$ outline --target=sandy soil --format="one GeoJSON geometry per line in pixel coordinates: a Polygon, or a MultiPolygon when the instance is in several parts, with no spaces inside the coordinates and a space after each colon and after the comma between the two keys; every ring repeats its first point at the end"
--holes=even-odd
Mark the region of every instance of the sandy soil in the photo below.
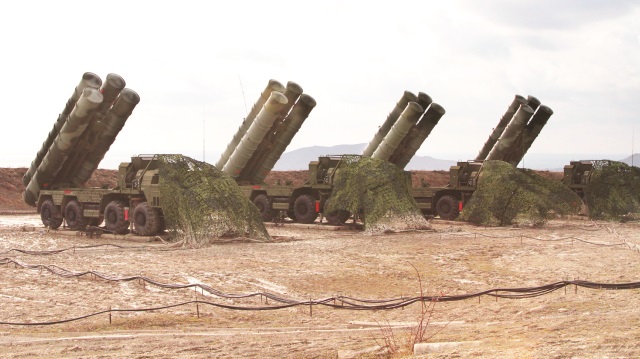
{"type": "MultiPolygon", "coordinates": [[[[132,237],[104,235],[97,239],[75,234],[43,231],[36,215],[0,216],[0,256],[28,264],[54,265],[75,272],[94,270],[115,277],[142,275],[163,283],[202,283],[227,293],[267,292],[301,301],[340,295],[372,299],[420,295],[420,284],[414,266],[422,278],[425,295],[447,295],[471,293],[489,289],[537,286],[563,280],[578,279],[610,283],[634,282],[640,280],[640,224],[593,222],[578,219],[554,221],[541,228],[481,228],[455,222],[432,221],[434,231],[409,232],[370,236],[361,232],[286,224],[268,229],[274,240],[270,243],[228,241],[202,249],[173,249],[161,242],[132,237]],[[11,249],[53,250],[95,244],[117,244],[126,248],[104,247],[71,250],[49,255],[24,254],[11,249]]],[[[318,306],[304,306],[272,311],[241,311],[194,304],[149,312],[111,314],[102,314],[78,321],[48,326],[0,325],[0,343],[3,357],[189,358],[196,357],[286,357],[297,358],[412,357],[411,348],[406,339],[422,316],[419,303],[405,308],[385,311],[347,311],[318,306]]],[[[430,352],[416,357],[549,358],[640,358],[640,298],[638,290],[608,291],[569,287],[538,297],[523,299],[496,299],[492,297],[436,304],[428,314],[432,314],[424,339],[430,352]]],[[[224,299],[192,289],[165,289],[138,281],[114,282],[92,277],[63,277],[38,269],[24,269],[11,264],[0,266],[0,322],[47,322],[76,317],[108,309],[143,308],[168,305],[198,299],[236,306],[263,306],[261,299],[224,299]]]]}

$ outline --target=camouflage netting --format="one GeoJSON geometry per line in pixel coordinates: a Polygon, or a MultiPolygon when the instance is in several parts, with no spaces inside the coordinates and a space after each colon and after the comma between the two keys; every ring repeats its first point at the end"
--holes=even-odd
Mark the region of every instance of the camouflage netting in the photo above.
{"type": "Polygon", "coordinates": [[[530,225],[537,225],[557,216],[576,214],[580,210],[581,202],[579,197],[571,190],[560,182],[540,176],[531,170],[518,169],[503,161],[493,160],[485,161],[478,180],[478,187],[458,218],[478,225],[499,226],[515,224],[530,225]]]}
{"type": "Polygon", "coordinates": [[[592,170],[590,180],[585,189],[585,198],[589,211],[589,217],[599,219],[618,220],[630,217],[637,217],[640,212],[640,169],[621,162],[609,161],[594,161],[592,170]]]}
{"type": "Polygon", "coordinates": [[[325,209],[327,213],[339,210],[346,210],[352,213],[362,213],[364,217],[365,231],[372,233],[379,233],[389,230],[420,229],[427,229],[431,227],[422,214],[411,194],[409,182],[402,171],[387,161],[370,158],[362,158],[355,156],[351,158],[345,158],[336,173],[334,179],[334,187],[325,209]]]}
{"type": "Polygon", "coordinates": [[[258,240],[269,240],[270,238],[256,208],[242,192],[233,179],[212,165],[179,155],[164,155],[159,158],[160,186],[166,227],[174,234],[176,238],[184,240],[185,246],[198,247],[206,245],[218,238],[227,237],[246,237],[258,240]]]}

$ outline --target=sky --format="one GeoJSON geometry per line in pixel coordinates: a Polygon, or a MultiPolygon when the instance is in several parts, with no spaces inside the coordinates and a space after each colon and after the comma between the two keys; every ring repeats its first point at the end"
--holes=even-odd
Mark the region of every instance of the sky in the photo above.
{"type": "Polygon", "coordinates": [[[516,94],[535,96],[555,112],[527,155],[559,159],[622,158],[640,150],[640,1],[556,0],[516,1],[499,0],[409,1],[228,1],[33,1],[25,0],[0,3],[1,74],[0,97],[3,119],[0,134],[0,167],[28,167],[84,72],[94,72],[104,80],[108,73],[118,73],[142,99],[99,167],[113,169],[136,154],[179,153],[214,164],[269,80],[295,81],[318,103],[288,149],[369,142],[404,91],[426,92],[447,111],[417,154],[462,161],[475,156],[516,94]]]}

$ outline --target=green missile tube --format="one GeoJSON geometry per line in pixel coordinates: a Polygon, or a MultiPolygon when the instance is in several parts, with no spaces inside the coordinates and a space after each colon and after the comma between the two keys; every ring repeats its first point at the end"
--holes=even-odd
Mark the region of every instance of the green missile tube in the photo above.
{"type": "Polygon", "coordinates": [[[361,156],[371,157],[397,120],[398,118],[405,109],[409,102],[418,102],[418,97],[410,91],[405,91],[403,95],[394,108],[389,114],[387,118],[363,152],[361,156]]]}
{"type": "Polygon", "coordinates": [[[287,99],[287,103],[283,108],[281,112],[274,122],[271,128],[265,136],[262,142],[242,171],[238,178],[235,179],[238,181],[249,181],[253,178],[265,159],[271,152],[274,144],[275,137],[284,127],[284,122],[286,117],[300,96],[303,92],[303,88],[294,82],[289,81],[283,94],[287,99]]]}
{"type": "Polygon", "coordinates": [[[99,164],[132,113],[137,104],[140,102],[140,97],[135,91],[125,88],[119,94],[115,102],[105,118],[101,121],[103,124],[98,132],[95,144],[93,148],[85,158],[79,169],[72,178],[71,182],[78,185],[84,185],[90,178],[94,171],[98,168],[99,164]]]}
{"type": "Polygon", "coordinates": [[[279,82],[272,79],[264,90],[241,125],[216,164],[215,167],[222,170],[245,134],[252,124],[255,118],[262,109],[273,91],[282,93],[285,91],[285,87],[279,82]]]}
{"type": "Polygon", "coordinates": [[[518,137],[524,129],[533,114],[533,110],[527,104],[522,104],[514,115],[512,119],[487,157],[486,160],[500,160],[505,161],[507,156],[513,149],[518,137]]]}
{"type": "Polygon", "coordinates": [[[494,129],[478,154],[475,159],[477,161],[485,160],[489,154],[509,123],[520,106],[527,103],[527,100],[522,96],[516,95],[513,101],[508,107],[506,111],[499,121],[498,125],[494,129]]]}
{"type": "Polygon", "coordinates": [[[287,99],[288,103],[284,106],[281,114],[284,119],[294,106],[296,103],[299,97],[303,94],[303,90],[301,86],[296,83],[292,81],[288,81],[285,90],[283,94],[287,99]]]}
{"type": "Polygon", "coordinates": [[[418,95],[417,101],[420,106],[425,110],[425,113],[433,101],[431,97],[427,94],[423,92],[419,92],[418,95]]]}
{"type": "Polygon", "coordinates": [[[41,148],[38,152],[30,167],[23,177],[23,185],[26,187],[52,144],[69,115],[73,109],[85,88],[99,88],[103,82],[98,75],[90,72],[84,73],[80,82],[75,88],[71,96],[68,100],[63,111],[59,115],[57,120],[54,124],[53,128],[49,133],[41,148]]]}
{"type": "Polygon", "coordinates": [[[388,161],[396,149],[415,124],[416,124],[423,111],[422,107],[416,102],[410,101],[397,120],[384,138],[371,157],[388,161]]]}
{"type": "Polygon", "coordinates": [[[260,166],[252,180],[255,183],[262,183],[268,174],[284,152],[310,113],[316,105],[316,101],[310,96],[306,94],[302,94],[283,123],[284,129],[278,132],[271,150],[263,161],[260,161],[260,166]]]}
{"type": "Polygon", "coordinates": [[[527,105],[529,105],[535,113],[537,110],[541,105],[541,101],[535,97],[530,95],[528,95],[527,98],[527,105]]]}
{"type": "Polygon", "coordinates": [[[545,105],[541,105],[532,117],[523,132],[522,140],[519,142],[520,146],[516,145],[511,157],[508,162],[514,166],[517,166],[522,160],[545,125],[553,114],[553,110],[545,105]]]}
{"type": "Polygon", "coordinates": [[[399,169],[404,169],[430,134],[439,121],[446,112],[443,107],[436,103],[432,103],[416,126],[413,126],[415,130],[410,132],[405,138],[402,145],[396,150],[390,161],[396,165],[399,169]]]}
{"type": "Polygon", "coordinates": [[[77,186],[85,182],[73,182],[73,179],[79,171],[86,159],[94,150],[98,143],[97,138],[104,132],[107,125],[107,114],[123,89],[126,85],[125,80],[117,74],[109,73],[100,89],[103,96],[103,101],[98,107],[83,134],[71,152],[69,157],[61,169],[57,176],[57,181],[70,184],[70,186],[77,186]]]}
{"type": "Polygon", "coordinates": [[[287,98],[281,92],[273,91],[264,105],[262,109],[257,115],[249,128],[240,141],[237,147],[223,167],[223,171],[230,175],[234,179],[238,177],[272,126],[274,122],[278,117],[287,103],[287,98]]]}
{"type": "Polygon", "coordinates": [[[57,174],[69,155],[75,144],[86,128],[94,113],[98,106],[102,103],[103,97],[98,89],[88,87],[84,89],[74,108],[69,115],[67,120],[60,130],[54,141],[38,167],[24,193],[23,198],[28,205],[35,206],[41,188],[47,188],[55,182],[57,174]]]}

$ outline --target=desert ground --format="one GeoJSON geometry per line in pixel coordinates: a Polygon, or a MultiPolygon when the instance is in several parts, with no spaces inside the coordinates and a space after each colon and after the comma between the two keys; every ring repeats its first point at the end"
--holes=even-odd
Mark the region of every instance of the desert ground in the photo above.
{"type": "Polygon", "coordinates": [[[253,310],[279,304],[262,296],[247,298],[222,298],[215,293],[237,294],[267,293],[296,302],[346,297],[375,300],[424,296],[442,297],[503,288],[535,287],[566,280],[581,280],[605,283],[637,282],[640,278],[640,223],[593,222],[580,217],[553,221],[536,228],[482,228],[463,223],[432,220],[433,230],[368,235],[353,228],[286,223],[267,227],[273,239],[269,244],[231,238],[202,249],[176,248],[157,238],[105,235],[95,238],[69,231],[45,231],[36,214],[0,215],[0,323],[0,344],[3,358],[91,357],[96,358],[178,358],[209,357],[366,358],[386,357],[463,358],[640,358],[640,298],[638,289],[609,290],[567,286],[539,296],[516,299],[499,298],[489,295],[451,302],[428,302],[424,310],[420,303],[389,310],[351,310],[318,305],[302,305],[274,310],[253,310]],[[49,325],[13,325],[62,321],[108,310],[155,308],[190,302],[186,305],[149,311],[104,313],[79,320],[49,325]],[[414,354],[411,337],[422,321],[424,332],[419,341],[422,354],[414,354]],[[155,284],[202,284],[201,288],[169,288],[155,284]],[[243,310],[218,307],[203,302],[249,309],[243,310]],[[72,275],[90,271],[98,274],[72,275]],[[139,279],[117,281],[132,276],[139,279]]]}

